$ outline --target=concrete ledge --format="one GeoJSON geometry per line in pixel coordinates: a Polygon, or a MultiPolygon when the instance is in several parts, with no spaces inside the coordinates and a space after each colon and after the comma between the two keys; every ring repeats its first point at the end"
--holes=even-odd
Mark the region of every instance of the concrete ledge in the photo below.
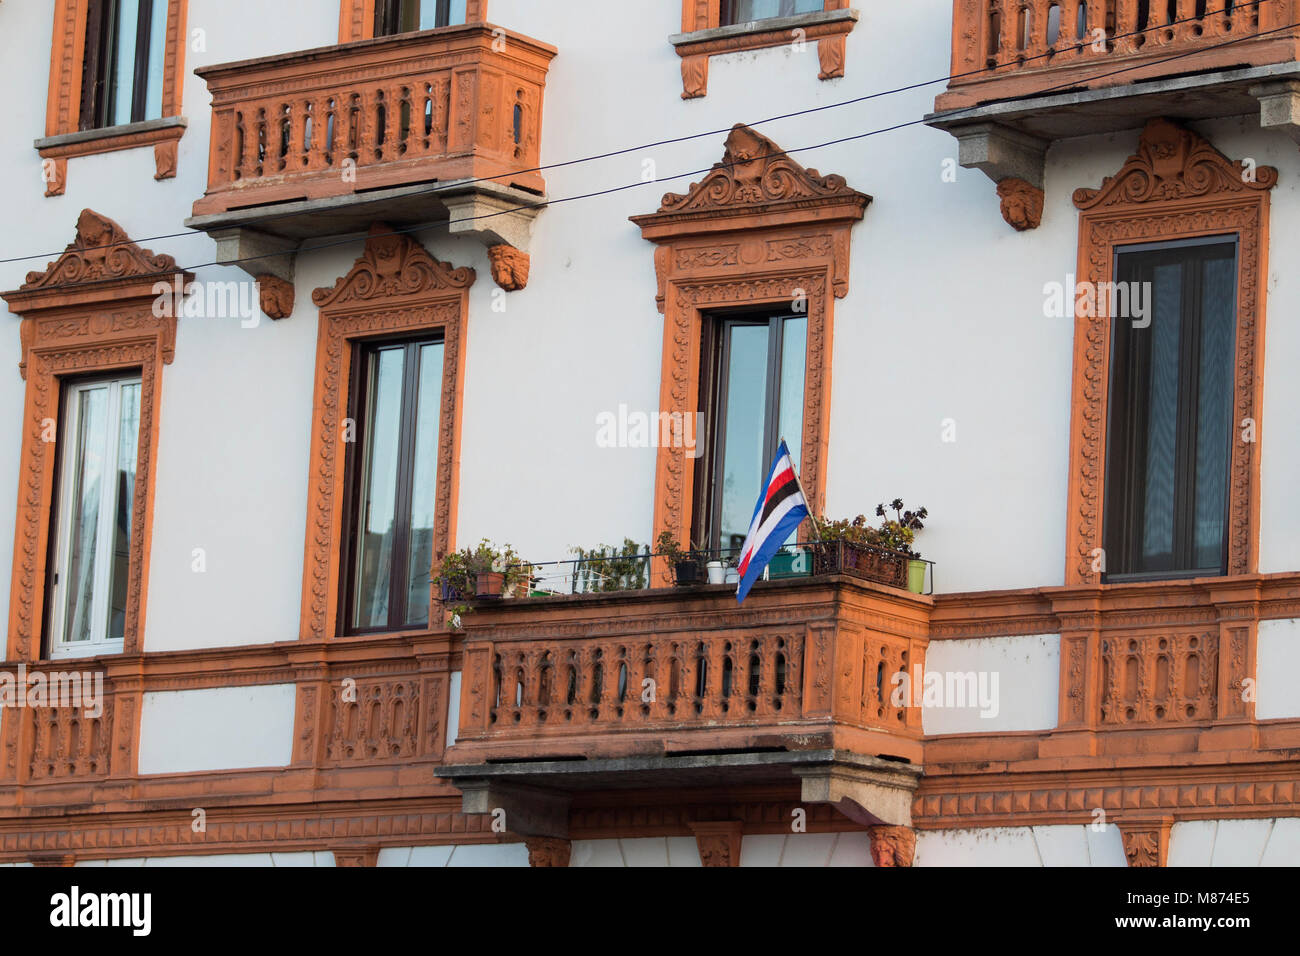
{"type": "Polygon", "coordinates": [[[183,115],[82,131],[35,139],[34,147],[39,150],[51,149],[102,140],[172,129],[184,130],[189,123],[183,115]]]}
{"type": "Polygon", "coordinates": [[[859,13],[851,8],[831,11],[820,11],[790,16],[756,20],[745,23],[671,35],[668,41],[676,47],[765,33],[781,32],[818,25],[842,22],[856,22],[859,18],[859,13]]]}

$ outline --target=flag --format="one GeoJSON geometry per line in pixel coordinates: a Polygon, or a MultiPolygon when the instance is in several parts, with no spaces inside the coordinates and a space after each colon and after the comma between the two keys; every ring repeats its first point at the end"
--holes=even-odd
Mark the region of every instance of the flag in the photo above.
{"type": "Polygon", "coordinates": [[[790,534],[810,513],[791,459],[786,443],[782,440],[756,505],[748,534],[741,551],[738,568],[739,580],[737,592],[738,603],[743,602],[753,584],[759,577],[790,534]]]}

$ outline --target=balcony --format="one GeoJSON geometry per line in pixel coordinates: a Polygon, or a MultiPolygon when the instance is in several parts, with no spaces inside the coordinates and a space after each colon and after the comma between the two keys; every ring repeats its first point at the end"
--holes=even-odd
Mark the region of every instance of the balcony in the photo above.
{"type": "Polygon", "coordinates": [[[527,835],[560,836],[569,799],[588,790],[801,784],[802,800],[835,804],[859,822],[908,824],[921,760],[920,708],[891,703],[895,673],[923,668],[931,598],[837,573],[766,583],[737,606],[734,585],[714,585],[486,602],[464,618],[464,661],[458,738],[439,774],[463,791],[467,813],[514,807],[512,829],[527,835]]]}
{"type": "Polygon", "coordinates": [[[996,181],[1018,177],[1041,189],[1045,150],[1056,139],[1141,127],[1147,118],[1158,116],[1192,120],[1255,114],[1265,128],[1276,128],[1300,141],[1300,28],[1300,4],[1295,0],[969,0],[954,3],[952,78],[926,122],[959,138],[961,165],[982,169],[996,181]]]}
{"type": "Polygon", "coordinates": [[[544,202],[545,183],[538,171],[545,78],[556,48],[488,24],[475,23],[208,67],[197,71],[213,95],[208,187],[186,224],[214,236],[221,261],[263,255],[249,270],[291,280],[293,254],[303,240],[364,231],[375,220],[401,227],[449,221],[450,232],[525,250],[532,221],[544,202]]]}

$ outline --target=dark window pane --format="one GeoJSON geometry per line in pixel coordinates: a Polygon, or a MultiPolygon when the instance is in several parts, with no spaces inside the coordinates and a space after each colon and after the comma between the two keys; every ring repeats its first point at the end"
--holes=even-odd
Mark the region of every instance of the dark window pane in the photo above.
{"type": "Polygon", "coordinates": [[[1157,266],[1154,271],[1152,323],[1148,329],[1134,329],[1133,339],[1149,338],[1149,388],[1145,403],[1139,403],[1134,410],[1140,421],[1145,417],[1146,433],[1145,475],[1140,476],[1145,490],[1143,513],[1142,562],[1145,570],[1172,570],[1174,562],[1175,477],[1178,425],[1182,268],[1179,264],[1157,266]]]}
{"type": "Polygon", "coordinates": [[[1218,565],[1222,555],[1227,507],[1229,460],[1233,426],[1232,411],[1236,263],[1231,259],[1221,258],[1206,262],[1202,282],[1201,337],[1197,418],[1198,426],[1196,452],[1194,538],[1195,558],[1198,568],[1218,565]]]}
{"type": "Polygon", "coordinates": [[[1148,313],[1114,313],[1105,499],[1105,545],[1108,576],[1212,574],[1224,573],[1226,512],[1229,480],[1235,337],[1236,250],[1232,241],[1195,241],[1120,251],[1116,261],[1116,279],[1125,289],[1117,301],[1132,300],[1136,285],[1143,288],[1135,300],[1147,303],[1148,313]]]}
{"type": "Polygon", "coordinates": [[[119,640],[124,638],[127,597],[131,527],[137,464],[140,408],[140,383],[122,385],[121,391],[116,468],[116,504],[113,534],[113,562],[111,572],[108,635],[109,640],[119,640]]]}

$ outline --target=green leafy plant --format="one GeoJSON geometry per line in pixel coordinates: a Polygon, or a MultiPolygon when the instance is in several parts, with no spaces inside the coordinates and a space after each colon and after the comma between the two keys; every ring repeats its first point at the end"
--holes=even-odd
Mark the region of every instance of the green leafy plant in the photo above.
{"type": "Polygon", "coordinates": [[[683,551],[675,535],[669,530],[664,530],[657,539],[657,550],[671,565],[688,559],[688,553],[683,551]]]}
{"type": "Polygon", "coordinates": [[[520,584],[526,584],[531,578],[531,566],[521,560],[509,543],[498,549],[489,539],[484,538],[476,546],[446,553],[442,560],[437,577],[441,587],[442,597],[451,627],[463,615],[471,610],[470,602],[476,597],[478,575],[491,572],[501,573],[503,582],[502,594],[512,594],[520,584]]]}
{"type": "Polygon", "coordinates": [[[580,561],[577,571],[580,581],[579,589],[584,591],[605,592],[642,589],[646,587],[647,577],[646,547],[629,538],[625,538],[622,547],[602,545],[592,549],[570,548],[580,561]]]}
{"type": "Polygon", "coordinates": [[[915,511],[906,510],[902,499],[896,498],[888,504],[878,504],[874,515],[883,519],[878,526],[869,525],[865,515],[859,515],[852,519],[829,520],[824,517],[816,521],[820,539],[828,544],[844,541],[849,543],[897,551],[913,559],[920,558],[921,554],[912,548],[916,533],[924,528],[924,519],[928,518],[928,511],[924,506],[915,511]]]}

